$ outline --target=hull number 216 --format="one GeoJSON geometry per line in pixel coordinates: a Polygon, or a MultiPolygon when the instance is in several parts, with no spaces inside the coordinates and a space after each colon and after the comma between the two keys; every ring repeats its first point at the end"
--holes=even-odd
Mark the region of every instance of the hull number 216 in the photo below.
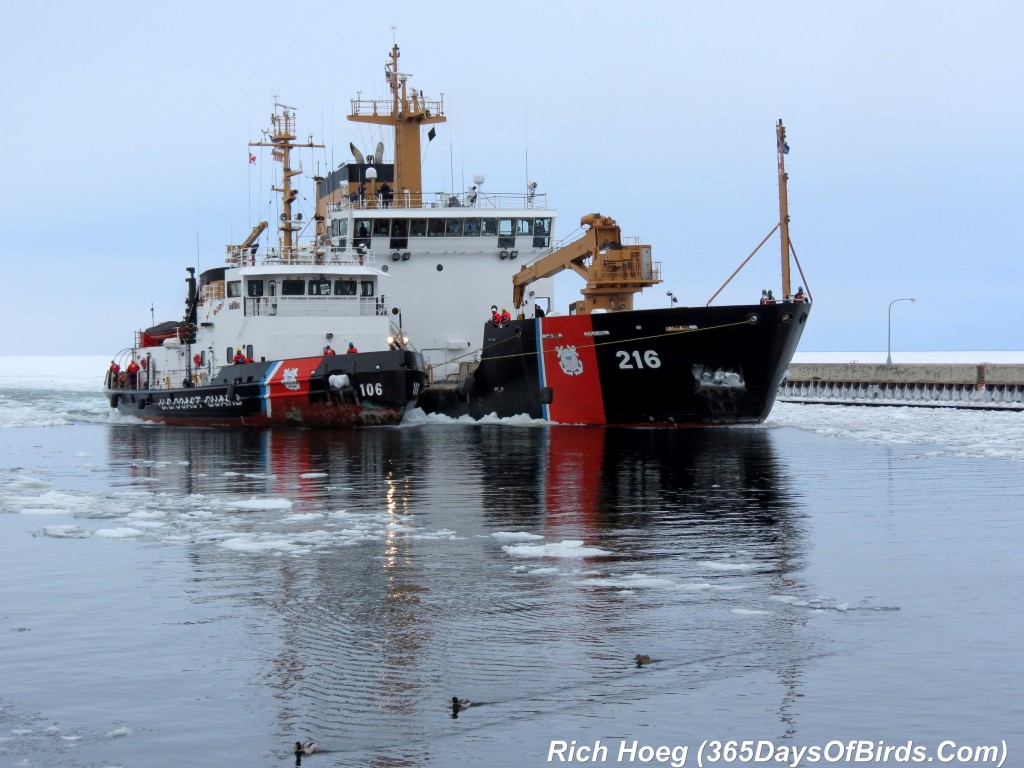
{"type": "Polygon", "coordinates": [[[660,358],[655,350],[646,350],[641,353],[638,349],[631,352],[620,350],[615,353],[619,361],[619,369],[639,369],[648,368],[655,369],[661,366],[660,358]]]}

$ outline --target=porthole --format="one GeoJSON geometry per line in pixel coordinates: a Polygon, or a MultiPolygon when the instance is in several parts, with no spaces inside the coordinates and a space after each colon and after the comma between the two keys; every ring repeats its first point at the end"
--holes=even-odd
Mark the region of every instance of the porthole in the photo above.
{"type": "Polygon", "coordinates": [[[444,268],[442,264],[437,264],[436,269],[439,272],[443,271],[444,268]]]}

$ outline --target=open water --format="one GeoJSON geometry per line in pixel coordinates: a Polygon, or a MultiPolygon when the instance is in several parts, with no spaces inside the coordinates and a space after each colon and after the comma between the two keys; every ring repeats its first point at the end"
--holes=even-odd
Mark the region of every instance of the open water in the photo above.
{"type": "Polygon", "coordinates": [[[0,767],[293,766],[292,743],[312,737],[320,748],[303,766],[388,766],[699,765],[727,765],[903,765],[915,756],[937,765],[1024,765],[1024,558],[1024,414],[778,404],[767,424],[753,428],[681,431],[589,429],[516,422],[481,423],[415,419],[402,427],[346,432],[184,430],[145,426],[112,415],[97,388],[104,360],[38,378],[21,367],[0,369],[0,767]],[[751,751],[714,755],[714,740],[751,751]],[[452,718],[452,695],[474,702],[452,718]],[[653,659],[638,669],[637,653],[653,659]]]}

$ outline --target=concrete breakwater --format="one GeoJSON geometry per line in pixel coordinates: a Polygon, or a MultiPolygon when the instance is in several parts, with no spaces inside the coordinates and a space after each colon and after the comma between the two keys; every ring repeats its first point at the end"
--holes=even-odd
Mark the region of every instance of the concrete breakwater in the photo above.
{"type": "Polygon", "coordinates": [[[911,405],[925,407],[947,407],[1004,410],[1024,410],[1024,364],[906,364],[896,365],[849,363],[792,363],[780,387],[778,399],[785,402],[805,402],[868,405],[911,405]]]}

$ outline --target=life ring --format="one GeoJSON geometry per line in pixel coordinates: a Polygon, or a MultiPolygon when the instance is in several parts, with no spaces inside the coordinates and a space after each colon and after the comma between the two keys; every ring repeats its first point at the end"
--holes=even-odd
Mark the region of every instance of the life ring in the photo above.
{"type": "Polygon", "coordinates": [[[202,355],[198,353],[193,356],[193,362],[195,367],[200,367],[202,362],[202,355]]]}

